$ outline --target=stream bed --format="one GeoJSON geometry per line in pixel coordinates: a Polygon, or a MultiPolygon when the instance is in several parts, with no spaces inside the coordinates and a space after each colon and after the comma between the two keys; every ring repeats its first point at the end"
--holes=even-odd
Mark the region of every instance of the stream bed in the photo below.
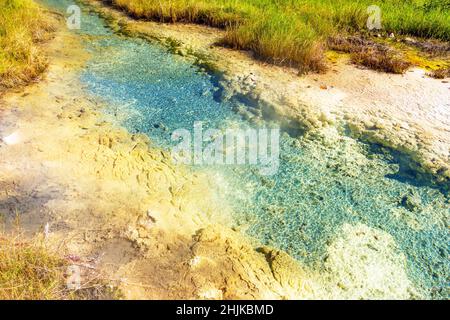
{"type": "MultiPolygon", "coordinates": [[[[282,132],[280,139],[280,165],[275,175],[265,177],[253,166],[193,166],[192,170],[202,170],[213,176],[218,183],[217,188],[233,207],[235,223],[246,233],[263,243],[284,250],[307,266],[319,271],[324,268],[328,255],[327,247],[342,231],[344,225],[363,224],[391,235],[400,252],[405,255],[408,276],[424,297],[449,299],[450,252],[448,224],[450,209],[449,193],[407,169],[399,155],[380,147],[363,143],[329,128],[316,136],[294,137],[282,132]]],[[[233,111],[233,100],[218,100],[216,93],[219,89],[212,76],[202,72],[183,57],[171,54],[159,43],[117,35],[107,27],[105,22],[96,14],[83,12],[81,30],[76,31],[85,41],[85,48],[93,55],[86,68],[80,75],[88,94],[98,96],[110,106],[106,112],[117,115],[123,126],[133,133],[146,133],[159,148],[170,150],[174,143],[171,138],[172,131],[182,128],[192,130],[195,122],[201,121],[205,128],[252,128],[250,124],[233,111]]],[[[45,4],[63,11],[74,2],[65,0],[45,0],[45,4]]]]}

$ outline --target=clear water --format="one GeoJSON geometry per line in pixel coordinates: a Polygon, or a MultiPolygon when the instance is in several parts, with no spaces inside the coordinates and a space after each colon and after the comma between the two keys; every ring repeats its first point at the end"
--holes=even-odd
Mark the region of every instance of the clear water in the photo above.
{"type": "MultiPolygon", "coordinates": [[[[391,152],[338,135],[309,138],[295,138],[283,133],[281,140],[281,160],[279,172],[273,177],[261,177],[255,167],[205,167],[210,174],[220,176],[225,185],[223,189],[235,207],[237,224],[247,225],[246,232],[262,242],[285,250],[301,261],[317,269],[322,268],[327,246],[338,233],[344,223],[363,223],[371,227],[383,230],[393,236],[400,249],[407,256],[409,277],[430,297],[447,299],[450,272],[449,257],[450,253],[448,225],[450,209],[450,200],[445,188],[431,185],[428,181],[405,169],[403,160],[391,152]],[[416,208],[405,208],[405,195],[416,198],[416,208]]],[[[233,101],[218,101],[215,97],[216,87],[212,78],[199,70],[181,57],[170,54],[158,44],[119,36],[110,31],[96,14],[84,13],[79,34],[86,39],[86,49],[92,52],[92,59],[80,78],[88,87],[89,93],[97,95],[108,102],[112,113],[120,112],[124,125],[132,132],[147,133],[162,149],[171,146],[170,133],[180,128],[192,129],[194,121],[202,121],[205,127],[250,126],[233,111],[233,101]]],[[[46,0],[49,5],[65,10],[71,1],[46,0]]]]}

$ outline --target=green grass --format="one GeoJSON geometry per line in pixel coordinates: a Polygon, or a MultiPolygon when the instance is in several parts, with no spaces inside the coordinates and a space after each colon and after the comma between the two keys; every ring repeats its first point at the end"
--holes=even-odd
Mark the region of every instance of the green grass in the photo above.
{"type": "Polygon", "coordinates": [[[53,23],[45,16],[40,8],[31,0],[0,0],[0,89],[25,84],[37,77],[40,73],[44,71],[47,65],[47,61],[40,50],[38,44],[48,39],[49,32],[53,30],[53,23]]]}
{"type": "Polygon", "coordinates": [[[135,17],[166,22],[185,22],[203,24],[227,29],[227,33],[222,42],[232,48],[251,50],[260,58],[274,63],[295,66],[304,71],[319,71],[324,68],[323,53],[326,48],[326,39],[339,33],[348,32],[365,32],[368,15],[367,7],[373,4],[378,5],[382,11],[382,22],[384,31],[428,38],[434,38],[446,41],[450,41],[450,0],[278,0],[124,0],[109,0],[115,5],[125,10],[135,17]]]}

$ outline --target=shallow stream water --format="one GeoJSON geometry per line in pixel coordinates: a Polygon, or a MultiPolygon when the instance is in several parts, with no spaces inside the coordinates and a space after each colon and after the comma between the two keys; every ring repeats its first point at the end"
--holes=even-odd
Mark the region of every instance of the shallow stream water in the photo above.
{"type": "MultiPolygon", "coordinates": [[[[406,256],[408,276],[426,297],[449,298],[448,286],[450,270],[449,261],[450,254],[448,224],[450,209],[449,197],[443,189],[419,178],[404,168],[403,162],[393,152],[359,142],[331,128],[313,137],[292,137],[283,132],[281,138],[279,171],[273,176],[262,176],[254,166],[221,166],[195,167],[191,170],[204,170],[218,181],[218,188],[234,207],[236,224],[242,226],[242,230],[262,243],[282,249],[312,268],[320,271],[327,257],[327,247],[340,233],[344,224],[364,224],[372,228],[382,230],[392,236],[401,252],[406,256]]],[[[86,84],[88,94],[97,95],[110,106],[107,111],[120,117],[122,125],[132,132],[146,133],[160,148],[168,149],[172,146],[171,133],[180,128],[191,130],[195,121],[202,121],[204,128],[252,127],[233,111],[233,101],[219,101],[216,94],[219,89],[211,76],[202,72],[183,57],[172,54],[159,44],[114,34],[99,16],[83,11],[81,29],[77,32],[84,40],[86,49],[93,54],[89,64],[81,74],[81,81],[86,84]]],[[[64,11],[73,2],[65,0],[46,0],[46,4],[64,11]]]]}

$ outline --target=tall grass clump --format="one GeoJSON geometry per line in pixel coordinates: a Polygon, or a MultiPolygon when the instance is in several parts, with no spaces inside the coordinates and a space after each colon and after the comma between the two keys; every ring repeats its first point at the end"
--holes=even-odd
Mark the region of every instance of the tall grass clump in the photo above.
{"type": "Polygon", "coordinates": [[[135,17],[165,22],[181,22],[205,24],[226,29],[227,31],[222,43],[238,49],[252,50],[260,58],[278,64],[296,65],[305,71],[319,71],[323,69],[322,52],[326,45],[328,38],[344,33],[367,33],[366,23],[369,16],[367,8],[372,5],[378,5],[381,10],[383,32],[439,39],[445,41],[450,41],[450,0],[290,0],[125,0],[108,0],[111,4],[124,10],[135,17]]]}
{"type": "Polygon", "coordinates": [[[53,30],[53,23],[47,18],[43,14],[42,10],[31,0],[0,0],[0,89],[2,89],[24,84],[36,78],[40,73],[44,71],[47,65],[47,61],[38,47],[39,43],[47,40],[49,36],[49,32],[53,30]]]}
{"type": "Polygon", "coordinates": [[[112,4],[127,11],[137,18],[144,18],[154,20],[161,22],[181,22],[205,24],[215,27],[225,27],[241,23],[247,18],[251,17],[252,6],[244,1],[231,0],[229,1],[224,0],[210,1],[182,0],[171,0],[167,1],[153,0],[109,0],[112,4]]]}

